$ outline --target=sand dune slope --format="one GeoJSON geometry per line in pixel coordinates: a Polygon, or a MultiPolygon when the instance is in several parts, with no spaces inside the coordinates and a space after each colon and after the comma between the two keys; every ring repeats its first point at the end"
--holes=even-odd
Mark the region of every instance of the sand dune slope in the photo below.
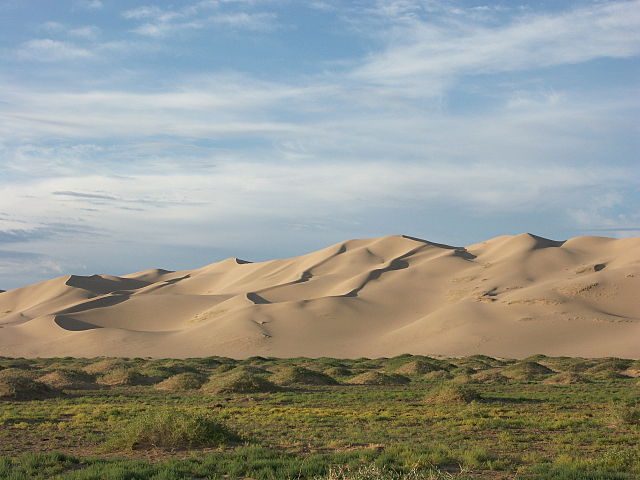
{"type": "Polygon", "coordinates": [[[244,357],[253,355],[358,357],[363,356],[388,356],[403,353],[455,355],[481,354],[521,357],[536,353],[555,355],[640,357],[640,238],[618,239],[580,236],[561,243],[526,234],[499,237],[461,249],[404,236],[347,241],[300,257],[255,263],[232,258],[191,271],[150,270],[119,277],[104,275],[62,277],[0,294],[0,356],[134,356],[179,357],[217,355],[244,357]]]}

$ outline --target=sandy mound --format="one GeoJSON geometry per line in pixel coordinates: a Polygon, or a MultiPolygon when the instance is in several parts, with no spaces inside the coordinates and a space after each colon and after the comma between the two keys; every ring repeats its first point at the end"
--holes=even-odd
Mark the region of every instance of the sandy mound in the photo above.
{"type": "Polygon", "coordinates": [[[206,379],[203,375],[192,373],[181,373],[172,376],[161,382],[155,385],[156,389],[171,392],[179,392],[199,389],[205,383],[206,379]]]}
{"type": "Polygon", "coordinates": [[[500,371],[494,370],[484,370],[471,375],[472,383],[489,384],[499,384],[506,383],[510,380],[508,378],[500,373],[500,371]]]}
{"type": "Polygon", "coordinates": [[[214,375],[202,386],[202,390],[207,393],[215,394],[226,393],[252,393],[273,392],[279,390],[279,387],[259,374],[253,373],[247,369],[239,368],[221,375],[214,375]]]}
{"type": "Polygon", "coordinates": [[[554,371],[535,361],[521,361],[523,362],[518,362],[503,369],[501,373],[507,377],[514,380],[527,382],[528,381],[534,381],[539,380],[554,373],[554,371]]]}
{"type": "Polygon", "coordinates": [[[334,367],[329,367],[322,372],[329,376],[334,378],[339,377],[347,377],[353,375],[353,371],[350,369],[343,366],[338,366],[334,367]]]}
{"type": "Polygon", "coordinates": [[[125,368],[128,366],[127,362],[121,359],[104,359],[88,365],[83,369],[87,373],[93,375],[102,375],[119,368],[125,368]]]}
{"type": "Polygon", "coordinates": [[[414,376],[419,375],[423,375],[427,373],[441,370],[445,370],[443,366],[437,363],[432,362],[422,359],[418,359],[416,360],[410,361],[403,364],[394,370],[394,374],[395,373],[402,375],[414,376]]]}
{"type": "Polygon", "coordinates": [[[291,385],[336,385],[338,382],[333,378],[327,374],[315,371],[299,366],[292,366],[282,368],[269,378],[271,381],[278,385],[286,386],[291,385]]]}
{"type": "Polygon", "coordinates": [[[465,385],[449,384],[442,386],[431,392],[426,397],[426,401],[429,403],[434,403],[446,405],[451,404],[471,403],[471,402],[481,400],[481,395],[473,387],[465,385]]]}
{"type": "Polygon", "coordinates": [[[127,386],[144,385],[152,383],[151,379],[141,374],[132,368],[125,368],[119,367],[97,377],[97,383],[101,385],[110,386],[127,386]]]}
{"type": "Polygon", "coordinates": [[[54,389],[67,390],[79,390],[96,388],[93,378],[88,374],[82,371],[66,369],[58,369],[45,374],[37,378],[38,381],[54,389]]]}
{"type": "Polygon", "coordinates": [[[547,384],[556,385],[565,385],[587,383],[591,382],[585,377],[579,374],[571,372],[563,372],[545,379],[543,383],[547,384]]]}
{"type": "Polygon", "coordinates": [[[349,384],[358,385],[403,385],[410,382],[409,378],[396,374],[389,375],[374,371],[368,371],[351,378],[348,382],[349,384]]]}
{"type": "Polygon", "coordinates": [[[23,375],[13,374],[11,375],[6,375],[0,378],[0,399],[9,400],[35,400],[48,398],[59,394],[59,391],[48,386],[34,379],[29,375],[23,375]]]}
{"type": "Polygon", "coordinates": [[[404,236],[395,236],[347,241],[298,257],[253,263],[232,258],[197,269],[184,271],[150,270],[120,277],[108,275],[66,276],[0,294],[0,356],[32,356],[191,357],[216,355],[243,358],[251,356],[272,357],[389,357],[401,354],[461,356],[479,354],[465,365],[477,371],[498,366],[496,357],[523,358],[536,353],[559,356],[640,358],[640,301],[640,238],[577,237],[563,242],[525,234],[499,237],[466,247],[453,247],[404,236]]]}

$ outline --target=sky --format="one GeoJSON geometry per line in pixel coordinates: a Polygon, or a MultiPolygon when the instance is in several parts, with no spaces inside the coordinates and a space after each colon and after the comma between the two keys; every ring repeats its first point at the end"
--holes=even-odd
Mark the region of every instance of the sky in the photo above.
{"type": "Polygon", "coordinates": [[[0,0],[0,288],[7,289],[65,274],[121,274],[154,267],[173,269],[194,268],[231,256],[254,260],[294,256],[351,238],[404,234],[459,246],[506,234],[529,232],[559,240],[579,235],[640,236],[640,1],[334,0],[187,0],[170,2],[121,0],[0,0]]]}

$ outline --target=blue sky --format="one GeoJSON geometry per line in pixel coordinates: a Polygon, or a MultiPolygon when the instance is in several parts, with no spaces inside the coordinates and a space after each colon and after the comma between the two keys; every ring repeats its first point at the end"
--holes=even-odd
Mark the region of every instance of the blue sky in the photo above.
{"type": "Polygon", "coordinates": [[[402,233],[460,246],[498,235],[527,231],[558,239],[579,235],[637,236],[640,231],[640,1],[499,2],[434,0],[288,0],[188,0],[171,2],[100,0],[0,0],[0,288],[11,288],[64,273],[124,273],[150,267],[189,268],[232,256],[256,260],[300,254],[348,238],[402,233]]]}

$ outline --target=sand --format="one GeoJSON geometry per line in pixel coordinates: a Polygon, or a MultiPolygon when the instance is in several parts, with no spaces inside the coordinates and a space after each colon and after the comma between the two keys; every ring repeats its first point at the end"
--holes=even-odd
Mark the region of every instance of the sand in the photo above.
{"type": "Polygon", "coordinates": [[[405,353],[454,356],[477,354],[519,358],[537,354],[595,357],[610,356],[640,358],[640,238],[616,239],[597,237],[577,237],[561,243],[528,234],[499,237],[463,248],[437,244],[403,235],[348,241],[299,257],[254,263],[232,258],[194,270],[174,272],[156,269],[118,277],[109,275],[66,276],[0,294],[0,355],[30,357],[73,356],[184,357],[219,355],[240,358],[256,355],[286,357],[298,356],[367,357],[390,356],[405,353]]]}

